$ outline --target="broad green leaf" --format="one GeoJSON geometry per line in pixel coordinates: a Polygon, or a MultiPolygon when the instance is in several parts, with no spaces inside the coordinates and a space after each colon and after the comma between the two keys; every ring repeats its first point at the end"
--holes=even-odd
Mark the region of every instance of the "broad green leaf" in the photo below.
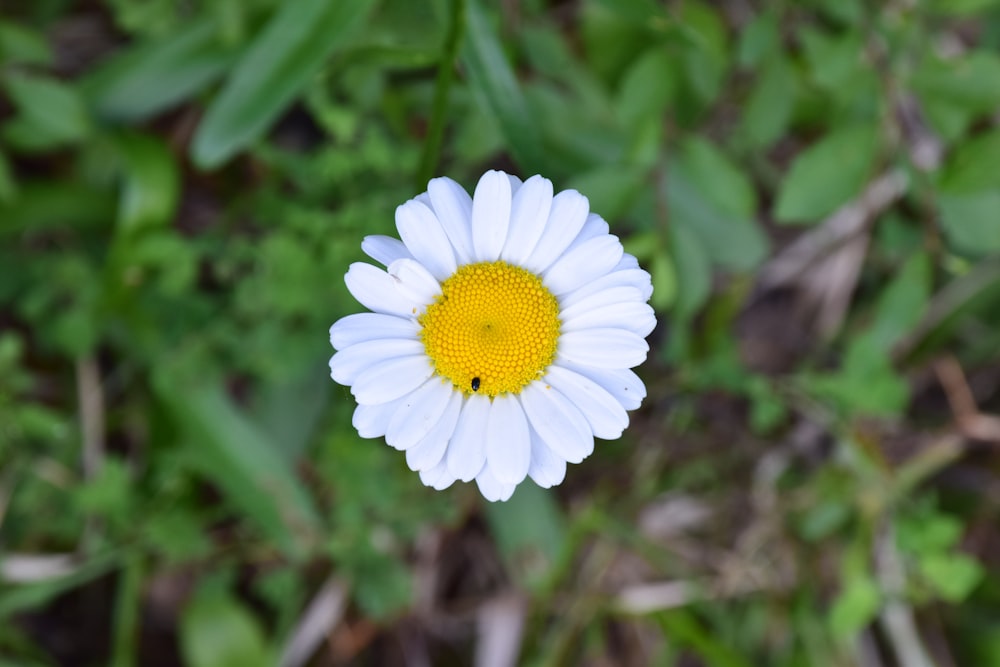
{"type": "Polygon", "coordinates": [[[698,236],[687,226],[674,224],[669,227],[670,251],[677,278],[677,296],[675,308],[680,317],[692,317],[710,296],[712,273],[709,257],[698,236]]]}
{"type": "Polygon", "coordinates": [[[979,50],[958,58],[945,60],[929,57],[921,63],[913,74],[911,84],[922,100],[945,99],[950,104],[966,110],[970,113],[983,113],[995,109],[1000,103],[1000,55],[990,52],[979,50]]]}
{"type": "Polygon", "coordinates": [[[115,208],[113,194],[80,183],[58,182],[54,183],[25,183],[20,186],[16,197],[7,205],[0,205],[0,236],[24,233],[28,231],[50,229],[65,226],[79,229],[112,226],[115,208]]]}
{"type": "Polygon", "coordinates": [[[971,556],[963,553],[939,553],[925,554],[919,561],[920,571],[943,600],[952,604],[956,604],[962,602],[982,580],[985,572],[983,566],[971,556]]]}
{"type": "Polygon", "coordinates": [[[541,148],[541,139],[536,118],[531,113],[512,69],[505,56],[499,40],[479,0],[468,0],[466,7],[466,35],[461,54],[461,61],[465,68],[469,85],[483,106],[494,117],[506,140],[512,155],[524,173],[546,173],[546,160],[541,148]]]}
{"type": "Polygon", "coordinates": [[[657,45],[647,51],[634,61],[627,71],[621,83],[615,105],[618,118],[625,128],[631,127],[649,118],[653,118],[660,122],[675,91],[677,74],[675,61],[662,45],[657,45]]]}
{"type": "Polygon", "coordinates": [[[47,149],[83,139],[90,131],[90,120],[80,97],[76,90],[70,85],[49,77],[21,72],[11,72],[6,75],[4,86],[11,100],[19,112],[19,116],[4,126],[3,131],[5,138],[17,147],[27,150],[47,149]]]}
{"type": "Polygon", "coordinates": [[[831,213],[857,196],[861,191],[872,174],[877,156],[879,135],[875,126],[863,124],[837,129],[798,155],[792,164],[781,185],[777,199],[775,217],[781,222],[814,222],[831,213]]]}
{"type": "Polygon", "coordinates": [[[577,190],[589,199],[591,211],[609,220],[618,219],[629,210],[638,191],[644,187],[647,179],[642,170],[633,167],[617,165],[600,166],[580,174],[567,182],[567,187],[577,190]]]}
{"type": "Polygon", "coordinates": [[[746,103],[746,108],[741,121],[741,133],[753,147],[766,147],[778,139],[785,131],[791,118],[796,99],[797,84],[795,72],[784,56],[780,53],[767,60],[761,71],[746,103]]]}
{"type": "Polygon", "coordinates": [[[17,194],[18,186],[11,171],[10,164],[5,153],[0,150],[0,205],[12,204],[17,194]]]}
{"type": "Polygon", "coordinates": [[[301,0],[282,4],[242,57],[218,96],[213,100],[195,134],[191,148],[193,160],[202,168],[211,168],[219,165],[259,138],[294,100],[332,54],[352,37],[370,9],[373,0],[301,0]]]}
{"type": "Polygon", "coordinates": [[[157,393],[181,428],[191,465],[216,484],[234,505],[241,510],[249,521],[256,522],[260,528],[280,549],[293,558],[306,557],[316,545],[319,533],[319,517],[305,489],[295,476],[290,462],[280,454],[276,446],[244,416],[220,388],[207,383],[194,387],[170,380],[165,373],[156,378],[157,393]]]}
{"type": "Polygon", "coordinates": [[[750,68],[756,67],[772,56],[781,46],[781,39],[777,17],[771,10],[757,15],[745,26],[741,33],[737,54],[737,62],[741,67],[750,68]]]}
{"type": "Polygon", "coordinates": [[[991,190],[1000,190],[1000,130],[993,130],[977,136],[959,147],[944,166],[938,188],[940,192],[950,195],[959,195],[976,194],[991,190]]]}
{"type": "Polygon", "coordinates": [[[926,253],[920,252],[910,257],[901,268],[898,273],[880,294],[872,323],[865,335],[872,338],[873,342],[887,354],[896,343],[913,329],[919,321],[929,301],[932,284],[932,267],[930,259],[926,253]]]}
{"type": "Polygon", "coordinates": [[[178,203],[179,179],[177,165],[173,156],[166,146],[158,139],[148,135],[125,134],[117,138],[116,145],[123,159],[123,183],[119,208],[118,226],[122,231],[131,233],[139,229],[163,226],[171,222],[178,203]]]}
{"type": "Polygon", "coordinates": [[[137,45],[102,62],[83,82],[82,90],[89,105],[99,117],[117,121],[136,121],[152,116],[180,103],[194,95],[221,76],[236,58],[237,49],[221,40],[215,23],[210,21],[197,21],[168,37],[137,45]]]}
{"type": "Polygon", "coordinates": [[[851,87],[852,79],[858,75],[860,69],[870,67],[864,60],[865,51],[861,31],[849,31],[837,36],[828,35],[818,30],[813,29],[803,31],[798,37],[803,44],[811,78],[817,85],[834,93],[840,90],[851,87]]]}
{"type": "Polygon", "coordinates": [[[184,610],[180,626],[180,643],[186,664],[192,667],[268,667],[275,664],[273,650],[267,643],[259,623],[243,604],[222,593],[199,594],[184,610]]]}
{"type": "Polygon", "coordinates": [[[873,620],[881,607],[882,597],[879,587],[870,577],[858,575],[847,580],[844,588],[835,599],[829,611],[829,621],[832,634],[841,639],[847,639],[852,637],[873,620]]]}
{"type": "Polygon", "coordinates": [[[1000,251],[1000,188],[974,194],[962,195],[941,195],[938,199],[941,226],[950,245],[957,251],[976,257],[987,255],[1000,251]]]}
{"type": "Polygon", "coordinates": [[[973,16],[977,14],[1000,6],[1000,0],[932,0],[931,5],[932,10],[939,13],[957,16],[973,16]]]}
{"type": "Polygon", "coordinates": [[[491,503],[485,506],[492,533],[508,567],[521,584],[532,590],[543,584],[565,546],[566,534],[565,518],[556,503],[552,494],[536,485],[528,483],[520,485],[506,503],[491,503]]]}
{"type": "MultiPolygon", "coordinates": [[[[745,175],[725,156],[707,141],[692,139],[685,143],[678,157],[671,162],[667,190],[667,204],[673,226],[682,227],[699,239],[699,243],[712,261],[727,268],[740,271],[752,269],[766,256],[768,247],[767,239],[760,230],[754,218],[755,196],[745,175]]],[[[684,281],[683,270],[679,280],[684,281]]]]}
{"type": "Polygon", "coordinates": [[[0,21],[0,63],[13,64],[13,63],[39,65],[49,65],[52,61],[52,52],[43,36],[27,27],[17,23],[6,21],[0,21]]]}

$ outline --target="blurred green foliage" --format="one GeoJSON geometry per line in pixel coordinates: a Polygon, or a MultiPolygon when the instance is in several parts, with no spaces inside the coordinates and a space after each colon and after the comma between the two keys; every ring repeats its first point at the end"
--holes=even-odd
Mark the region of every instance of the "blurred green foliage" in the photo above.
{"type": "Polygon", "coordinates": [[[1000,591],[997,569],[997,457],[962,439],[933,371],[944,357],[967,369],[984,411],[1000,412],[1000,5],[996,0],[729,2],[651,0],[489,3],[480,0],[104,1],[41,0],[4,11],[0,31],[0,664],[79,664],[77,654],[44,641],[60,599],[114,588],[86,664],[149,665],[139,633],[158,585],[186,591],[171,607],[178,659],[194,667],[274,664],[315,591],[330,574],[349,584],[352,619],[387,631],[416,605],[415,553],[426,536],[487,532],[509,580],[531,599],[522,664],[593,664],[621,649],[604,630],[618,623],[659,639],[620,664],[862,665],[874,641],[902,662],[899,610],[916,625],[917,652],[949,646],[957,664],[1000,665],[1000,591]],[[475,489],[426,490],[397,455],[353,432],[351,395],[326,377],[328,325],[356,307],[340,280],[366,233],[393,233],[393,210],[441,173],[468,185],[489,165],[579,188],[652,274],[661,322],[644,369],[650,395],[622,444],[604,445],[555,492],[522,487],[507,505],[480,507],[475,489]],[[660,541],[640,519],[677,495],[712,508],[707,523],[660,541]],[[799,237],[821,242],[845,209],[864,221],[782,281],[767,282],[799,237]],[[691,582],[693,592],[678,605],[636,609],[615,594],[646,579],[691,582]],[[59,554],[71,562],[28,577],[11,564],[59,554]],[[871,204],[870,188],[884,176],[900,187],[880,205],[871,204]],[[806,313],[833,312],[839,294],[843,314],[821,327],[806,313]],[[799,305],[767,310],[790,293],[799,305]]]}

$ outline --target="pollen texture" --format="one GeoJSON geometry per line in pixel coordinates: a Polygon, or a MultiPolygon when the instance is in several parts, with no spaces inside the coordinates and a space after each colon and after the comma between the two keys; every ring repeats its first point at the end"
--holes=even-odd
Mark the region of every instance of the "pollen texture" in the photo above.
{"type": "Polygon", "coordinates": [[[464,265],[442,283],[442,293],[418,319],[422,327],[420,337],[438,374],[449,380],[460,390],[468,394],[473,392],[473,380],[478,378],[476,393],[494,396],[503,393],[519,393],[522,388],[542,375],[554,359],[560,330],[558,302],[535,274],[502,261],[464,265]]]}

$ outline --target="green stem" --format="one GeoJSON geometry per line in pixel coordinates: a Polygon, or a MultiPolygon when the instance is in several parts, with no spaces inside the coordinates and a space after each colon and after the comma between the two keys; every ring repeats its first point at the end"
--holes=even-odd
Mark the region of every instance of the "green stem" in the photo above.
{"type": "Polygon", "coordinates": [[[450,0],[450,20],[444,45],[438,67],[432,110],[424,146],[424,150],[416,177],[416,190],[420,191],[426,188],[427,183],[435,174],[440,156],[447,111],[448,95],[454,75],[455,64],[462,39],[465,20],[465,0],[450,0]]]}

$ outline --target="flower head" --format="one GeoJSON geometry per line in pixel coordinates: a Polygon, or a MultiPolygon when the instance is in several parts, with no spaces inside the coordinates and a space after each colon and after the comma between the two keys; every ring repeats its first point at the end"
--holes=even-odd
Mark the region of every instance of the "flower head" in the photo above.
{"type": "Polygon", "coordinates": [[[505,501],[527,476],[546,489],[563,481],[567,463],[579,463],[594,450],[594,438],[617,439],[628,424],[627,410],[636,409],[645,395],[644,383],[629,369],[643,362],[649,349],[644,339],[656,325],[653,311],[646,303],[652,292],[650,277],[624,249],[600,216],[590,213],[588,200],[573,189],[554,194],[551,182],[537,175],[522,181],[497,170],[483,174],[472,198],[451,178],[431,179],[428,191],[396,208],[396,224],[401,240],[385,236],[366,236],[361,248],[386,270],[364,263],[352,264],[344,280],[353,296],[372,312],[348,315],[331,326],[331,376],[350,388],[358,404],[352,422],[362,437],[377,438],[406,453],[406,461],[426,485],[442,490],[458,480],[476,481],[484,498],[505,501]]]}

